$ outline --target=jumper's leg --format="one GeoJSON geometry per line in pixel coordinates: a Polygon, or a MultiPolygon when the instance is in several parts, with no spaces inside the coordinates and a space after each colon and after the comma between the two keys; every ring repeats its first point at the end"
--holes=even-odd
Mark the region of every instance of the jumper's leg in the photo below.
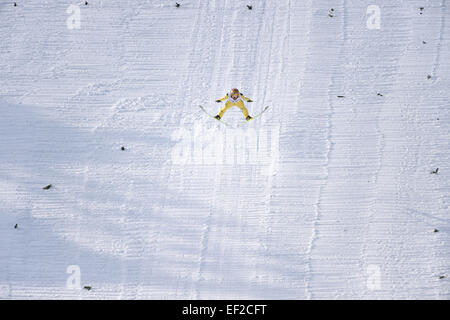
{"type": "Polygon", "coordinates": [[[238,102],[237,101],[236,105],[239,109],[240,108],[244,116],[244,118],[247,118],[249,115],[247,108],[244,106],[244,102],[242,100],[238,102]]]}
{"type": "Polygon", "coordinates": [[[228,101],[227,101],[224,106],[219,112],[218,115],[219,115],[221,119],[223,115],[229,108],[231,108],[234,104],[228,101]]]}

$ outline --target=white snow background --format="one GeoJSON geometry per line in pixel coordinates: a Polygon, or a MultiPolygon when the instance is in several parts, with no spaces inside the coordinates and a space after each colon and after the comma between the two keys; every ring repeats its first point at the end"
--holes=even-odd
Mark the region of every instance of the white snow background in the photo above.
{"type": "Polygon", "coordinates": [[[445,0],[425,0],[193,1],[156,1],[44,1],[0,1],[0,299],[450,299],[449,139],[450,95],[450,4],[445,0]],[[260,118],[245,125],[237,107],[229,110],[223,119],[237,126],[230,129],[205,115],[198,107],[200,103],[213,115],[223,106],[213,102],[235,86],[255,102],[246,104],[253,116],[269,104],[271,108],[260,118]]]}

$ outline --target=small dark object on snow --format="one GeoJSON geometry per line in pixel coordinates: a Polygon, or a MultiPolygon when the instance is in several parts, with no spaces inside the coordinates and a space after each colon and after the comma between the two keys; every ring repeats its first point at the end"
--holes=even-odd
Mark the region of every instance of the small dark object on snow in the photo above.
{"type": "Polygon", "coordinates": [[[178,3],[177,2],[175,6],[178,8],[180,7],[180,4],[178,3]]]}
{"type": "Polygon", "coordinates": [[[436,119],[439,120],[439,118],[436,119]]]}
{"type": "Polygon", "coordinates": [[[335,10],[333,8],[329,9],[333,12],[335,10]]]}
{"type": "Polygon", "coordinates": [[[438,229],[434,229],[433,232],[436,233],[440,231],[438,229]]]}
{"type": "Polygon", "coordinates": [[[445,277],[446,276],[443,275],[439,276],[439,279],[444,279],[445,277]]]}
{"type": "Polygon", "coordinates": [[[88,5],[88,3],[89,2],[85,1],[85,5],[88,5]]]}
{"type": "Polygon", "coordinates": [[[427,75],[427,79],[431,79],[431,75],[427,75]]]}
{"type": "Polygon", "coordinates": [[[42,188],[45,190],[47,190],[51,188],[52,186],[52,184],[50,184],[42,188]]]}
{"type": "Polygon", "coordinates": [[[252,5],[247,5],[248,10],[252,10],[252,5]]]}
{"type": "Polygon", "coordinates": [[[18,6],[17,5],[16,1],[15,3],[14,1],[14,7],[18,6]]]}
{"type": "Polygon", "coordinates": [[[14,228],[17,229],[18,228],[18,224],[15,224],[14,228]]]}
{"type": "Polygon", "coordinates": [[[380,93],[377,93],[378,96],[384,96],[380,93]]]}
{"type": "Polygon", "coordinates": [[[422,41],[423,45],[424,44],[428,43],[426,41],[422,41]]]}
{"type": "Polygon", "coordinates": [[[339,95],[336,97],[341,98],[345,98],[345,96],[339,95]]]}
{"type": "Polygon", "coordinates": [[[90,286],[84,286],[83,288],[89,291],[93,288],[90,286]]]}
{"type": "Polygon", "coordinates": [[[437,174],[439,169],[440,168],[436,168],[436,169],[431,171],[430,173],[433,174],[437,174]]]}
{"type": "Polygon", "coordinates": [[[123,152],[125,149],[125,147],[122,146],[121,149],[123,152]]]}

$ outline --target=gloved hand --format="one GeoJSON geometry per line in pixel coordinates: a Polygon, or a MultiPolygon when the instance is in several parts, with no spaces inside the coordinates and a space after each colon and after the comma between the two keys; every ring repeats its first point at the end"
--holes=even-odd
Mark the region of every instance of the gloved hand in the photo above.
{"type": "Polygon", "coordinates": [[[253,100],[249,99],[248,98],[247,102],[253,102],[253,100]]]}
{"type": "Polygon", "coordinates": [[[220,100],[216,100],[215,102],[219,103],[223,101],[220,100]]]}

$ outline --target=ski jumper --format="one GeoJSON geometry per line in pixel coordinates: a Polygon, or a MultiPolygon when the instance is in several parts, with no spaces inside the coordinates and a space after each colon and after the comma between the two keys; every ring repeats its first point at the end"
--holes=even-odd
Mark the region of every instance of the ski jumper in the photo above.
{"type": "Polygon", "coordinates": [[[227,93],[225,96],[217,100],[223,101],[223,100],[227,99],[227,100],[224,106],[220,111],[218,115],[222,117],[225,112],[230,108],[234,106],[238,107],[242,112],[245,119],[249,115],[248,111],[244,104],[243,100],[247,101],[251,100],[250,98],[246,97],[241,93],[239,93],[238,99],[234,99],[227,93]]]}

